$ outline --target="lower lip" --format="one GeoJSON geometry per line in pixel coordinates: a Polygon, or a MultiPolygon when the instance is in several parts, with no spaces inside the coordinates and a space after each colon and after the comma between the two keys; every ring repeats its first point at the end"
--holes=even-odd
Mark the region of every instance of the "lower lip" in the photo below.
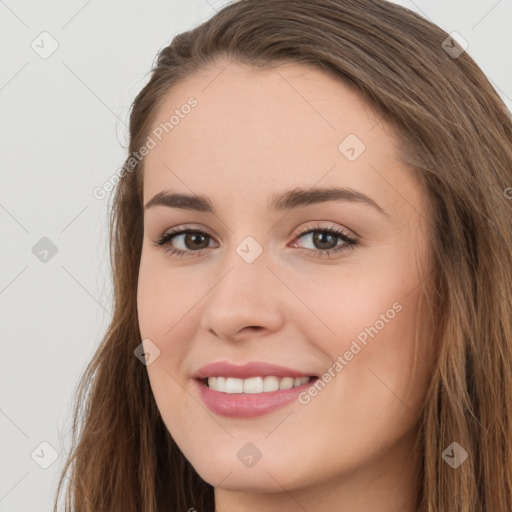
{"type": "Polygon", "coordinates": [[[298,399],[298,395],[312,385],[316,379],[312,379],[303,385],[284,390],[251,394],[241,393],[233,393],[233,394],[217,391],[210,388],[201,380],[196,380],[201,397],[208,408],[214,413],[225,417],[248,418],[258,416],[269,413],[286,405],[298,399]]]}

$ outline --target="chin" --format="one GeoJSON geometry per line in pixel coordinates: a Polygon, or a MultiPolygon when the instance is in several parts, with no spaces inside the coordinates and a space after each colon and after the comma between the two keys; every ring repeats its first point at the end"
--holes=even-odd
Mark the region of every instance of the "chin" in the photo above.
{"type": "Polygon", "coordinates": [[[208,468],[200,468],[196,470],[201,478],[214,487],[219,487],[226,490],[238,492],[269,493],[274,493],[283,492],[283,488],[288,490],[294,486],[282,475],[271,470],[267,473],[265,468],[262,465],[258,470],[256,467],[250,468],[242,468],[231,465],[231,467],[226,467],[224,472],[211,466],[208,468]]]}
{"type": "Polygon", "coordinates": [[[297,468],[296,464],[287,463],[283,460],[276,460],[275,451],[271,456],[266,458],[263,456],[251,466],[245,465],[239,458],[243,459],[243,453],[237,458],[240,443],[236,443],[236,449],[227,448],[221,451],[212,450],[211,456],[204,457],[204,451],[197,457],[201,460],[189,459],[196,471],[203,480],[214,487],[220,487],[227,490],[241,492],[270,493],[283,492],[283,488],[290,489],[297,486],[298,476],[296,472],[290,473],[290,467],[297,468]]]}

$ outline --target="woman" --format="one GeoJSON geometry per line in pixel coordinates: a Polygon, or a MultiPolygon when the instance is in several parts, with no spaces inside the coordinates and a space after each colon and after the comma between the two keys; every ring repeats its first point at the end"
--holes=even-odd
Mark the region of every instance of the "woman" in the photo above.
{"type": "Polygon", "coordinates": [[[79,511],[200,511],[283,510],[497,512],[512,509],[512,188],[512,123],[510,113],[477,65],[451,36],[407,9],[384,1],[340,0],[241,0],[223,8],[207,22],[175,38],[159,55],[150,80],[134,101],[130,121],[130,149],[115,195],[110,228],[116,311],[105,338],[82,379],[75,415],[74,445],[59,484],[70,470],[67,506],[79,511]]]}

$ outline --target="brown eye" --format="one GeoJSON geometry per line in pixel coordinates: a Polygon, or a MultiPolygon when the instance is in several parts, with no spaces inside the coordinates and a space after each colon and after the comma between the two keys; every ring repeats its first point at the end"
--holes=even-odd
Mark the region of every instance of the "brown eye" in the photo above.
{"type": "MultiPolygon", "coordinates": [[[[297,239],[310,238],[314,249],[303,248],[303,251],[316,256],[330,256],[335,253],[343,251],[347,249],[353,249],[359,242],[340,229],[330,226],[315,226],[313,227],[307,227],[301,231],[297,239]],[[344,242],[341,244],[337,244],[340,238],[344,242]]],[[[294,242],[294,247],[300,247],[294,242]]]]}
{"type": "MultiPolygon", "coordinates": [[[[186,248],[191,250],[198,249],[202,249],[208,247],[208,243],[209,235],[203,234],[199,232],[191,232],[187,233],[184,233],[183,241],[186,248]],[[206,239],[206,244],[204,243],[206,239]]],[[[182,236],[181,234],[177,236],[182,236]]]]}
{"type": "Polygon", "coordinates": [[[203,250],[208,248],[211,236],[204,232],[199,230],[185,229],[176,229],[163,234],[154,242],[156,246],[163,247],[169,254],[180,256],[201,255],[203,250]]]}

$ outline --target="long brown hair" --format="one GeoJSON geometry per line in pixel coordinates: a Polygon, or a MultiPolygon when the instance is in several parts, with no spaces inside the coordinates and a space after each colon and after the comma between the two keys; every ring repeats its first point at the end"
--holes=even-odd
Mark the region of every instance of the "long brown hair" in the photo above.
{"type": "Polygon", "coordinates": [[[305,63],[336,77],[357,92],[399,134],[401,158],[418,174],[430,205],[430,242],[434,262],[430,299],[438,330],[436,362],[420,420],[421,478],[417,507],[428,512],[503,512],[512,510],[512,193],[512,124],[510,112],[476,63],[451,40],[446,32],[406,8],[381,0],[239,0],[224,7],[208,21],[187,32],[178,35],[159,53],[149,81],[131,105],[129,153],[114,195],[110,218],[111,240],[110,251],[115,299],[113,319],[98,349],[79,382],[75,404],[72,447],[59,482],[54,510],[65,478],[69,474],[65,509],[86,512],[168,512],[194,508],[200,512],[214,510],[213,488],[199,477],[172,439],[161,418],[150,388],[146,367],[133,355],[141,341],[137,316],[136,292],[143,233],[142,176],[144,160],[132,158],[145,143],[158,106],[173,85],[222,57],[254,66],[269,67],[286,62],[305,63]],[[455,469],[444,461],[443,452],[455,441],[468,453],[468,459],[455,469]]]}

